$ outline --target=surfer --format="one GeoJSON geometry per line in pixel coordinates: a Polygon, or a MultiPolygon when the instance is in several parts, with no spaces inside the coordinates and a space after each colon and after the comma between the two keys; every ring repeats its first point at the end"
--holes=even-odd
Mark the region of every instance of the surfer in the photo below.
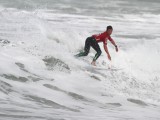
{"type": "Polygon", "coordinates": [[[95,66],[96,66],[96,60],[98,59],[102,52],[98,43],[101,42],[103,42],[104,49],[106,53],[109,60],[111,61],[111,57],[109,52],[108,50],[107,43],[108,39],[114,46],[117,53],[118,52],[118,48],[115,42],[111,37],[110,35],[112,34],[113,30],[112,26],[107,26],[107,28],[105,32],[98,34],[92,35],[92,36],[87,38],[85,42],[84,52],[81,52],[75,56],[78,56],[76,57],[87,56],[90,50],[90,46],[97,52],[94,57],[92,62],[90,63],[95,66]]]}

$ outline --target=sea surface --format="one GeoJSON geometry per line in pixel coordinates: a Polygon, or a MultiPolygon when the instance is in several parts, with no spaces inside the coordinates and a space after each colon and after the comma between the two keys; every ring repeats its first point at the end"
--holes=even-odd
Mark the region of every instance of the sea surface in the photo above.
{"type": "Polygon", "coordinates": [[[160,1],[158,0],[106,0],[0,0],[0,120],[160,120],[160,6],[160,1]],[[120,51],[116,52],[114,46],[108,41],[107,45],[112,59],[112,61],[109,61],[101,43],[100,44],[102,54],[97,61],[97,67],[92,67],[90,64],[96,52],[91,48],[89,55],[85,57],[79,58],[73,56],[83,49],[86,38],[94,34],[98,34],[105,31],[108,25],[112,25],[113,29],[112,37],[115,41],[120,51]]]}

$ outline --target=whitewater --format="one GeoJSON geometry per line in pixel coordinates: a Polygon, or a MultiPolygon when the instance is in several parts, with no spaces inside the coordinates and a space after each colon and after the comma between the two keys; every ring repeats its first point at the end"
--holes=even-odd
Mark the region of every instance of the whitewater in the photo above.
{"type": "Polygon", "coordinates": [[[147,0],[136,1],[126,0],[117,0],[113,1],[105,0],[83,0],[79,1],[73,0],[11,0],[0,0],[0,120],[76,120],[160,120],[160,30],[160,2],[156,0],[151,1],[147,0]],[[107,55],[103,49],[103,44],[100,43],[102,54],[97,61],[97,66],[104,69],[93,68],[90,64],[96,52],[91,48],[89,55],[85,57],[79,58],[73,56],[84,48],[85,39],[91,35],[100,33],[105,31],[108,25],[113,25],[113,30],[112,37],[118,45],[119,52],[116,52],[114,46],[108,41],[107,45],[112,58],[111,62],[107,59],[107,55]],[[115,69],[107,69],[110,67],[115,69]]]}

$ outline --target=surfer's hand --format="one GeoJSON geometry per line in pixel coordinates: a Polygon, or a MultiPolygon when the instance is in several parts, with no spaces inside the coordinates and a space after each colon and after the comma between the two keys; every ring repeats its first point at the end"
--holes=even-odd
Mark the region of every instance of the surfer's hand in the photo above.
{"type": "Polygon", "coordinates": [[[116,52],[118,52],[118,48],[119,47],[115,46],[116,52]]]}
{"type": "Polygon", "coordinates": [[[111,62],[111,57],[108,53],[108,58],[111,62]]]}

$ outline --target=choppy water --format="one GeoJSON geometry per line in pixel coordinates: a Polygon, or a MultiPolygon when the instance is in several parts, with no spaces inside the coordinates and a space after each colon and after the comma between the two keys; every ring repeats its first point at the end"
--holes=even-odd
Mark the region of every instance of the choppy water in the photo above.
{"type": "Polygon", "coordinates": [[[160,44],[159,40],[160,24],[160,4],[159,0],[148,1],[144,0],[139,1],[119,0],[112,1],[106,0],[85,0],[81,1],[73,0],[27,0],[23,1],[19,0],[0,0],[0,120],[79,120],[127,120],[131,119],[136,120],[160,120],[160,102],[160,44]],[[116,53],[113,46],[108,42],[108,46],[112,59],[112,63],[109,62],[101,44],[100,43],[103,53],[97,62],[98,66],[104,67],[95,69],[89,65],[94,55],[94,50],[91,50],[90,54],[86,57],[78,59],[73,57],[78,51],[83,49],[85,38],[93,34],[103,32],[107,25],[112,25],[114,29],[113,35],[112,35],[119,47],[119,52],[116,53]],[[117,69],[108,70],[103,68],[109,66],[116,67],[117,69]]]}

